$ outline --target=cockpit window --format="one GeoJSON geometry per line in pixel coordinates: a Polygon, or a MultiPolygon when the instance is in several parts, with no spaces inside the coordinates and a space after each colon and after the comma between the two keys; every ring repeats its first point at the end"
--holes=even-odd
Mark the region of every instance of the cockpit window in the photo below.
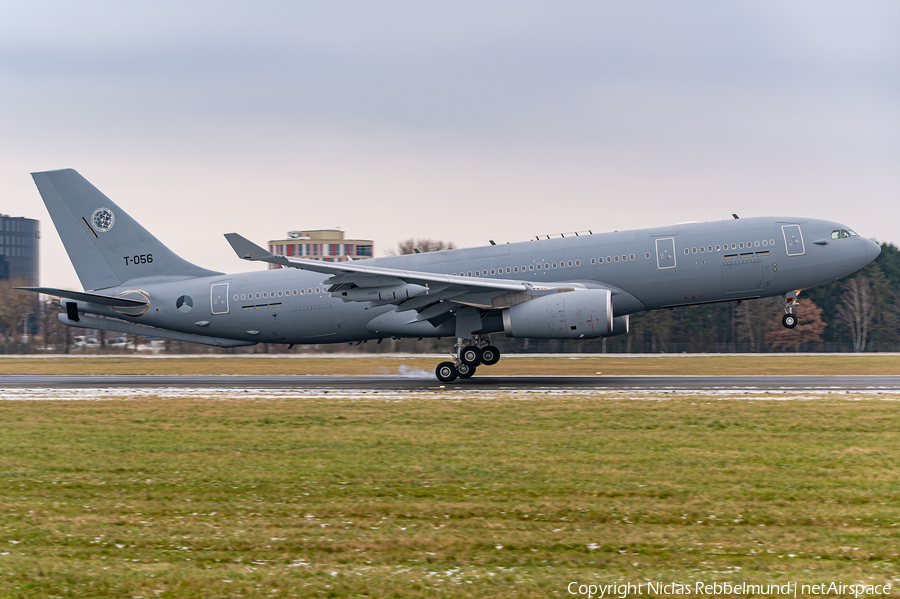
{"type": "Polygon", "coordinates": [[[833,232],[832,230],[831,237],[832,239],[836,239],[840,238],[840,230],[834,230],[833,232]]]}
{"type": "Polygon", "coordinates": [[[852,230],[848,230],[849,236],[854,237],[859,237],[859,235],[857,233],[852,230]]]}
{"type": "Polygon", "coordinates": [[[846,238],[850,237],[850,235],[848,231],[843,229],[841,231],[841,238],[846,238]]]}

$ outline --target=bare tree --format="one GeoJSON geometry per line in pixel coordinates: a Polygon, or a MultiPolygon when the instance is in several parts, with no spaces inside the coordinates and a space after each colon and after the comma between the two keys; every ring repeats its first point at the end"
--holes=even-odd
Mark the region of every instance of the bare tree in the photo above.
{"type": "Polygon", "coordinates": [[[738,306],[734,307],[735,324],[737,339],[747,342],[751,352],[759,352],[762,348],[768,324],[773,312],[777,310],[778,300],[767,299],[745,300],[738,306]]]}
{"type": "Polygon", "coordinates": [[[417,250],[423,253],[454,249],[457,247],[451,242],[446,242],[441,240],[425,239],[417,239],[412,238],[399,242],[396,249],[387,251],[387,255],[398,255],[413,254],[417,250]]]}
{"type": "Polygon", "coordinates": [[[866,344],[870,326],[875,316],[876,308],[869,277],[862,275],[849,280],[844,286],[845,290],[841,297],[841,301],[836,308],[838,322],[845,325],[850,329],[854,351],[859,352],[864,351],[866,344]]]}
{"type": "Polygon", "coordinates": [[[58,323],[57,316],[60,312],[60,306],[58,300],[47,299],[46,296],[41,296],[41,300],[39,304],[39,323],[40,333],[42,337],[44,351],[48,351],[48,347],[53,341],[56,333],[59,326],[63,326],[58,323]]]}
{"type": "Polygon", "coordinates": [[[18,290],[14,287],[28,285],[27,281],[3,280],[0,283],[0,325],[8,353],[9,344],[11,339],[18,341],[18,334],[29,313],[35,311],[37,296],[30,292],[18,290]]]}

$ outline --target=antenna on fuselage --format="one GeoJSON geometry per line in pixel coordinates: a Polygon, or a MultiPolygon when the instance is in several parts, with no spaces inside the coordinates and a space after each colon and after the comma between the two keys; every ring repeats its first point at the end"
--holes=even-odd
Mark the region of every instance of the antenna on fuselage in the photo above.
{"type": "Polygon", "coordinates": [[[732,215],[734,219],[739,219],[739,216],[738,215],[733,213],[732,215]]]}

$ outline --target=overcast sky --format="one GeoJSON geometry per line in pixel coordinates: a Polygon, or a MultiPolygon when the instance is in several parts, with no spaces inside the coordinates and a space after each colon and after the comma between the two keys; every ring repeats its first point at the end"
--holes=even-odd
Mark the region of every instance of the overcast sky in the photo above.
{"type": "Polygon", "coordinates": [[[42,220],[42,284],[78,288],[77,279],[28,173],[34,171],[74,167],[180,255],[203,266],[233,272],[254,267],[237,259],[221,234],[235,230],[262,244],[295,229],[342,227],[350,236],[375,239],[377,255],[408,237],[434,237],[467,246],[528,239],[537,234],[588,229],[617,230],[739,216],[790,215],[826,218],[846,223],[865,236],[900,243],[900,4],[896,2],[720,2],[528,2],[508,2],[2,2],[0,10],[0,212],[42,220]]]}

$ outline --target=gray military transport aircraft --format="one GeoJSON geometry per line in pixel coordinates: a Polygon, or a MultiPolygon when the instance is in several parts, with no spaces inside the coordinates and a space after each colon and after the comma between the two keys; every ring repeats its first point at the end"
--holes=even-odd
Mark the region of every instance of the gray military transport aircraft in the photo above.
{"type": "Polygon", "coordinates": [[[201,268],[176,255],[77,172],[67,169],[32,174],[82,285],[84,292],[42,287],[22,288],[62,298],[59,319],[65,325],[158,337],[224,347],[249,346],[260,342],[289,344],[358,343],[386,338],[456,337],[451,360],[437,365],[436,376],[443,383],[472,376],[478,366],[496,364],[501,354],[491,343],[490,334],[543,339],[587,339],[627,334],[631,313],[674,307],[776,296],[784,296],[784,327],[793,328],[798,323],[793,311],[799,291],[846,277],[877,258],[881,247],[839,223],[807,218],[751,218],[687,223],[641,230],[561,236],[517,243],[354,261],[324,262],[274,255],[233,232],[225,236],[240,259],[272,263],[284,268],[230,275],[201,268]]]}

